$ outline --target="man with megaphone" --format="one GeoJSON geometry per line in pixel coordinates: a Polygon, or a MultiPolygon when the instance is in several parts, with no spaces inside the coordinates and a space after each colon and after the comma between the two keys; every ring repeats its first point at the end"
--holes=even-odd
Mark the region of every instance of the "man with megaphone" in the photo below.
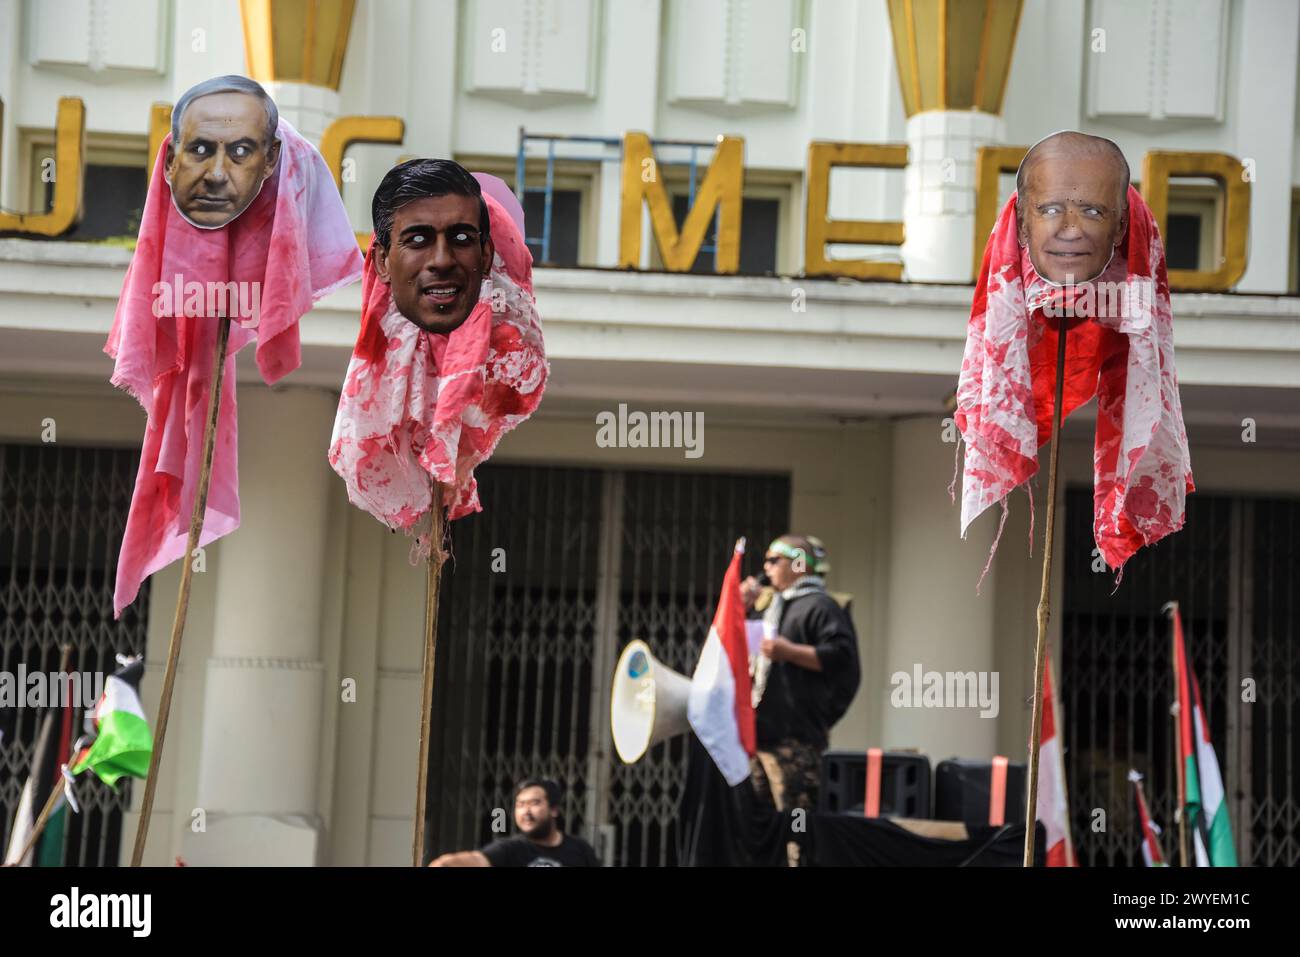
{"type": "MultiPolygon", "coordinates": [[[[763,636],[755,666],[753,698],[756,710],[757,753],[751,762],[751,781],[759,797],[782,811],[794,808],[815,809],[819,790],[821,757],[828,745],[830,728],[843,716],[861,683],[856,632],[847,610],[826,589],[824,576],[830,569],[827,550],[819,539],[787,533],[771,543],[764,556],[764,582],[752,576],[741,583],[742,598],[752,614],[763,618],[763,636]]],[[[791,865],[798,862],[798,846],[789,844],[791,865]]]]}

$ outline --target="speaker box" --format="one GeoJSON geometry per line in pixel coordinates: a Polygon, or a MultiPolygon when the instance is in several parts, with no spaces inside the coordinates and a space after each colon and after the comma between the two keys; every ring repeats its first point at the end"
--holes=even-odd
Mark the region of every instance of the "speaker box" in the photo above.
{"type": "MultiPolygon", "coordinates": [[[[908,752],[883,752],[881,767],[880,812],[881,817],[900,817],[925,819],[931,816],[930,803],[931,767],[926,755],[908,752]]],[[[862,751],[830,751],[823,754],[818,811],[863,816],[865,806],[867,755],[862,751]]]]}
{"type": "MultiPolygon", "coordinates": [[[[990,794],[992,786],[993,765],[991,761],[954,758],[940,762],[935,771],[935,818],[941,820],[959,820],[971,825],[988,825],[990,818],[990,794]]],[[[1004,823],[1023,823],[1026,809],[1027,768],[1025,764],[1008,762],[1006,771],[1004,823]]]]}

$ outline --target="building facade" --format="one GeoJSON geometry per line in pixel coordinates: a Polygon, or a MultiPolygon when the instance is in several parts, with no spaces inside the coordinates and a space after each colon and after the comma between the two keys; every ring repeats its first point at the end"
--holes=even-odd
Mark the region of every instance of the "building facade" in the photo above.
{"type": "MultiPolygon", "coordinates": [[[[1005,159],[1057,129],[1080,129],[1118,142],[1140,187],[1151,155],[1222,154],[1171,181],[1164,221],[1171,266],[1179,378],[1196,482],[1184,531],[1133,559],[1118,589],[1091,554],[1092,405],[1064,427],[1050,640],[1062,697],[1075,839],[1087,864],[1139,862],[1124,774],[1138,766],[1160,819],[1172,821],[1167,601],[1180,601],[1221,759],[1242,862],[1294,865],[1300,858],[1293,716],[1298,705],[1295,529],[1300,508],[1300,301],[1296,297],[1300,8],[1286,0],[950,0],[301,0],[0,0],[0,190],[7,238],[0,240],[0,634],[4,667],[54,661],[65,639],[101,669],[121,650],[146,652],[145,706],[155,708],[180,570],[163,569],[119,623],[111,620],[112,575],[145,419],[135,401],[107,385],[112,363],[101,353],[128,261],[158,122],[152,110],[208,76],[242,72],[266,84],[285,117],[333,159],[354,228],[368,234],[370,195],[389,165],[406,156],[448,156],[526,187],[525,204],[552,377],[540,413],[504,441],[480,478],[485,513],[457,522],[440,623],[428,821],[435,851],[480,844],[516,778],[542,772],[565,782],[568,828],[596,839],[611,863],[673,864],[683,748],[669,741],[635,767],[618,764],[609,737],[609,675],[624,643],[643,637],[668,665],[689,673],[708,627],[732,540],[750,536],[749,569],[770,537],[790,529],[822,537],[831,552],[831,588],[852,594],[864,679],[832,747],[919,748],[931,758],[1021,756],[1029,731],[1045,480],[1038,484],[1032,556],[1030,502],[1014,494],[999,549],[977,594],[998,520],[986,514],[963,541],[948,490],[958,453],[950,420],[982,225],[1014,189],[1005,159]],[[740,229],[711,229],[697,255],[671,263],[645,212],[625,216],[627,133],[646,133],[679,227],[728,137],[744,141],[740,229]],[[891,705],[892,674],[926,670],[998,673],[999,713],[891,705]],[[54,240],[15,214],[58,213],[60,100],[84,105],[83,216],[54,240]],[[703,415],[696,447],[612,447],[598,440],[598,416],[620,409],[703,415]],[[1089,827],[1099,807],[1114,823],[1100,834],[1089,827]]],[[[333,294],[302,320],[303,366],[272,390],[245,357],[240,366],[242,528],[207,549],[195,585],[146,861],[156,864],[400,864],[408,861],[414,803],[424,577],[405,541],[351,506],[325,459],[339,388],[358,328],[359,286],[333,294]]],[[[102,864],[127,860],[140,798],[96,791],[66,859],[102,864]]],[[[12,815],[33,730],[25,724],[0,767],[0,810],[12,815]]]]}

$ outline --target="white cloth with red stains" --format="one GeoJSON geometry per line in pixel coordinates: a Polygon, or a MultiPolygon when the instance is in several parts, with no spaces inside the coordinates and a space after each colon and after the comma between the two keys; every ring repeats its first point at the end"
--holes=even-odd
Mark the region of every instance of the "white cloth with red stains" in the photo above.
{"type": "Polygon", "coordinates": [[[1129,226],[1105,271],[1092,283],[1096,292],[1104,282],[1128,294],[1107,302],[1097,294],[1089,306],[1085,284],[1063,288],[1041,278],[1018,240],[1014,194],[1004,207],[986,248],[969,321],[966,346],[958,387],[955,419],[965,444],[961,523],[962,537],[976,518],[1038,472],[1037,450],[1049,440],[1055,400],[1058,325],[1064,320],[1068,330],[1062,418],[1097,394],[1098,408],[1094,458],[1094,536],[1101,555],[1112,569],[1120,569],[1132,553],[1183,527],[1186,493],[1194,489],[1174,363],[1173,327],[1164,251],[1155,221],[1138,192],[1128,188],[1129,226]],[[1050,304],[1066,315],[1070,306],[1088,318],[1047,318],[1044,307],[1050,304]]]}
{"type": "Polygon", "coordinates": [[[541,400],[548,373],[541,327],[532,291],[532,257],[514,220],[491,196],[485,195],[495,253],[489,276],[484,280],[478,303],[463,324],[448,334],[427,333],[398,313],[389,287],[378,279],[374,264],[375,244],[372,240],[363,280],[363,324],[344,382],[329,452],[330,464],[346,483],[350,501],[389,526],[410,531],[431,508],[433,479],[443,484],[443,503],[453,520],[481,510],[473,469],[491,455],[502,436],[530,416],[541,400]]]}

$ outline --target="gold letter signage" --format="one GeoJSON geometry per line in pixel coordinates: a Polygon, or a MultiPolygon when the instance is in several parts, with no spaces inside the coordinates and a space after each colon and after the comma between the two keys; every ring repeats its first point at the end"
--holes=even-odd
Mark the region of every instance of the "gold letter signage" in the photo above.
{"type": "Polygon", "coordinates": [[[679,234],[649,139],[644,133],[628,132],[624,140],[622,174],[622,202],[619,265],[624,268],[639,269],[641,253],[641,208],[643,199],[648,204],[654,236],[666,269],[675,272],[688,272],[696,259],[715,208],[719,211],[714,272],[721,274],[738,273],[743,173],[743,138],[719,137],[715,155],[679,234]]]}

